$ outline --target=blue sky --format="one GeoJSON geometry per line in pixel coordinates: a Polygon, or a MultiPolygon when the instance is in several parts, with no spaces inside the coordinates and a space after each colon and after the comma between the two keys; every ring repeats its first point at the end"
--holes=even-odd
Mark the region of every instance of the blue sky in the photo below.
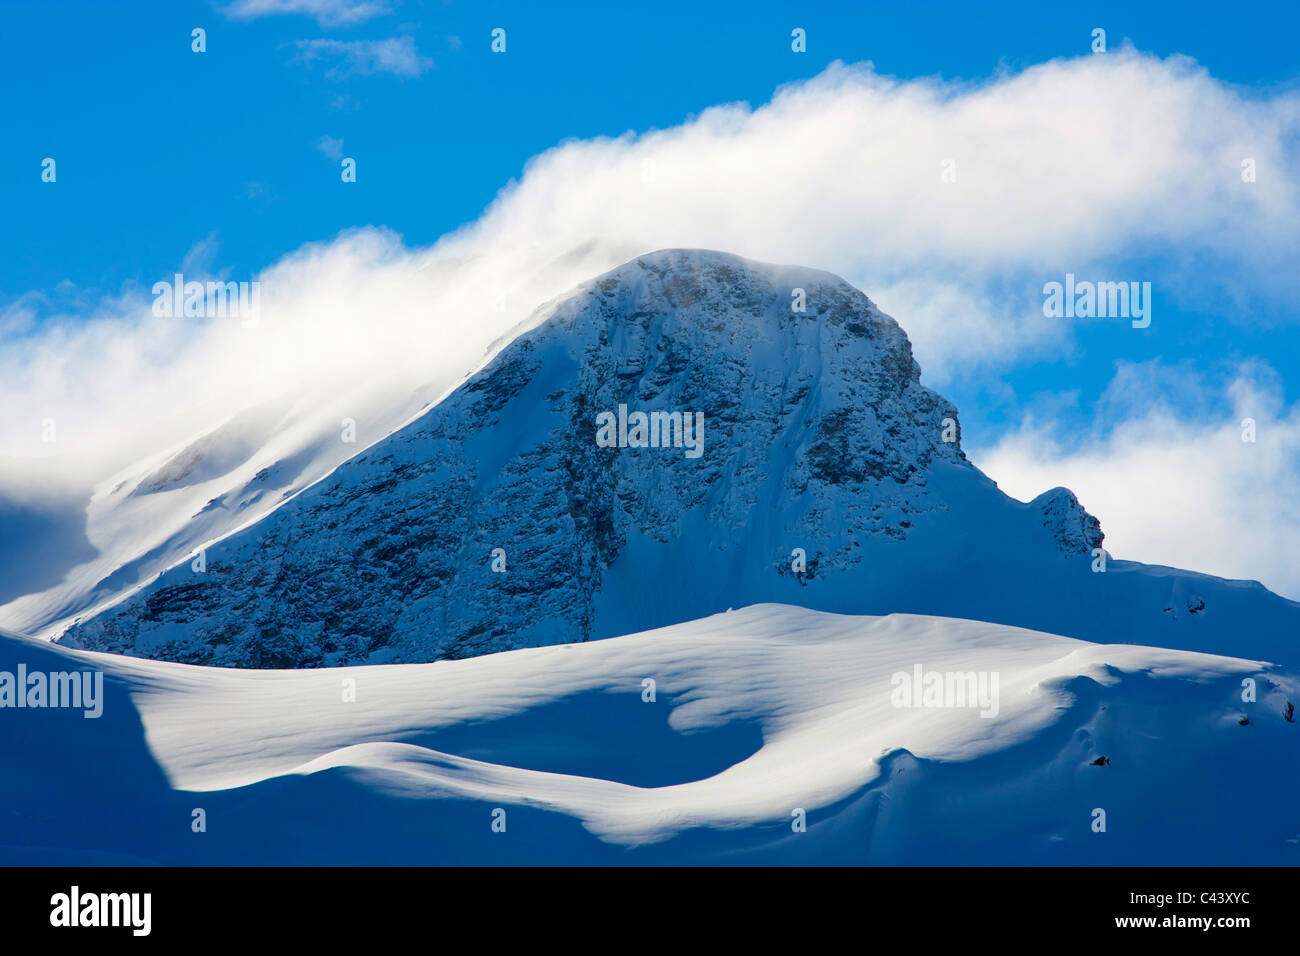
{"type": "MultiPolygon", "coordinates": [[[[0,232],[0,312],[31,320],[8,323],[11,341],[99,313],[125,294],[142,294],[186,261],[237,278],[253,277],[302,246],[359,226],[387,227],[415,249],[474,221],[531,159],[560,144],[688,126],[708,107],[741,101],[761,108],[783,84],[811,80],[833,63],[871,63],[881,77],[948,83],[946,96],[993,85],[1052,60],[1088,56],[1093,27],[1104,27],[1111,52],[1127,42],[1158,65],[1177,53],[1197,61],[1217,94],[1270,105],[1248,131],[1271,130],[1294,101],[1300,66],[1294,43],[1300,16],[1294,3],[1260,4],[1238,13],[1210,3],[1051,5],[1019,2],[984,11],[967,4],[659,3],[639,5],[422,2],[341,0],[115,3],[57,1],[6,8],[0,70],[9,91],[0,172],[8,228],[0,232]],[[357,158],[358,182],[341,184],[338,156],[357,158]],[[490,30],[507,29],[507,54],[490,52],[490,30]],[[791,27],[807,30],[807,54],[790,51],[791,27]],[[57,160],[57,183],[40,182],[42,158],[57,160]],[[190,30],[205,28],[207,52],[192,53],[190,30]]],[[[929,272],[908,271],[906,249],[891,257],[819,255],[811,242],[804,263],[839,270],[893,312],[913,337],[929,381],[959,405],[968,444],[1007,469],[993,475],[1018,495],[1055,467],[1063,483],[1134,463],[1113,437],[1130,420],[1162,404],[1181,426],[1236,421],[1227,390],[1246,379],[1275,394],[1268,417],[1290,422],[1300,380],[1300,320],[1293,260],[1252,268],[1273,253],[1295,248],[1294,220],[1245,228],[1229,203],[1206,210],[1195,229],[1176,223],[1181,198],[1162,199],[1169,222],[1146,236],[1130,222],[1116,225],[1116,235],[1032,264],[1023,248],[1002,261],[992,254],[967,271],[957,242],[929,272]],[[1064,338],[1033,315],[1040,285],[1068,271],[1109,279],[1153,279],[1156,321],[1140,333],[1121,322],[1077,323],[1064,338]],[[916,311],[938,279],[987,296],[988,324],[1014,309],[1018,326],[992,332],[985,353],[969,344],[944,352],[946,331],[916,311]],[[1241,235],[1221,245],[1191,237],[1215,231],[1222,221],[1241,235]],[[1026,429],[1050,423],[1050,440],[1026,429]]],[[[1294,198],[1294,124],[1273,147],[1272,188],[1294,198]]],[[[1195,210],[1212,189],[1191,178],[1185,205],[1195,210]]],[[[1189,458],[1163,460],[1173,482],[1189,458]]],[[[1206,107],[1209,124],[1240,111],[1206,107]]],[[[1056,196],[1047,193],[1040,215],[1050,220],[1056,196]]]]}
{"type": "Polygon", "coordinates": [[[672,126],[711,105],[733,101],[766,102],[779,84],[813,76],[834,60],[871,61],[888,76],[981,80],[996,72],[1086,51],[1093,26],[1108,26],[1112,44],[1127,36],[1143,51],[1191,55],[1222,80],[1252,86],[1295,82],[1300,66],[1294,43],[1300,12],[1294,3],[1252,5],[1250,13],[1228,15],[1220,4],[999,4],[987,11],[966,3],[698,3],[682,0],[640,5],[392,1],[394,12],[348,27],[323,28],[309,15],[282,15],[235,22],[219,13],[225,4],[174,0],[152,3],[53,0],[7,7],[0,43],[0,72],[13,95],[6,104],[7,147],[0,155],[9,228],[0,237],[0,294],[11,297],[67,281],[110,292],[127,282],[149,283],[172,268],[196,242],[216,233],[223,263],[242,273],[262,268],[302,243],[360,224],[387,224],[413,244],[424,244],[474,218],[530,157],[565,140],[672,126]],[[326,78],[327,68],[292,62],[303,39],[376,40],[408,34],[434,66],[415,78],[385,73],[326,78]],[[340,189],[337,166],[313,146],[324,136],[338,137],[363,164],[355,189],[340,189]],[[48,155],[59,161],[59,189],[41,189],[38,163],[48,155]],[[789,55],[790,25],[809,31],[808,55],[789,55]],[[494,26],[508,27],[508,56],[492,56],[489,33],[494,26]],[[199,25],[208,31],[207,54],[190,52],[190,30],[199,25]]]}

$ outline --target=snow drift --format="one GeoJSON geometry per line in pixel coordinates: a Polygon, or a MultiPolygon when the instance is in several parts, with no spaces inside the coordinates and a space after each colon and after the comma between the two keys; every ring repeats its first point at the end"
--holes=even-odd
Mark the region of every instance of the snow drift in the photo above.
{"type": "Polygon", "coordinates": [[[8,863],[633,864],[675,863],[1294,864],[1300,851],[1294,808],[1300,765],[1293,757],[1298,727],[1282,715],[1298,688],[1294,671],[1254,661],[1135,646],[1101,645],[1005,626],[922,616],[851,617],[768,604],[608,641],[519,650],[459,661],[301,671],[255,671],[189,666],[77,651],[18,637],[0,637],[0,670],[105,671],[104,715],[91,720],[72,710],[0,709],[6,741],[0,752],[0,858],[8,863]],[[928,671],[997,674],[997,714],[954,705],[898,706],[898,677],[920,666],[928,671]]]}

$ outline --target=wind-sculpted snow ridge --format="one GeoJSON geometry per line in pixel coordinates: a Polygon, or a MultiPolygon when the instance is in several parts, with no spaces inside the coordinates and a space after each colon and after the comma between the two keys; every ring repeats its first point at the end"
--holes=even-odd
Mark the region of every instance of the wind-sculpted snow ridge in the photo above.
{"type": "MultiPolygon", "coordinates": [[[[1099,523],[1063,488],[1027,504],[1011,500],[964,458],[955,407],[923,385],[904,331],[855,288],[823,271],[756,263],[718,252],[671,250],[639,257],[543,307],[489,364],[425,413],[260,520],[208,547],[199,572],[188,557],[119,604],[68,629],[60,640],[71,646],[195,663],[250,667],[289,667],[425,661],[609,637],[769,600],[852,613],[932,613],[1020,625],[1087,639],[1146,643],[1283,660],[1300,608],[1254,585],[1105,560],[1099,523]],[[1163,610],[1192,589],[1207,611],[1191,621],[1163,610]]],[[[163,468],[170,481],[184,480],[186,461],[163,468]]]]}
{"type": "Polygon", "coordinates": [[[922,616],[851,617],[766,604],[632,636],[425,664],[302,671],[204,668],[76,651],[31,640],[0,637],[0,671],[106,671],[102,717],[30,708],[3,711],[13,730],[0,745],[0,774],[11,783],[0,797],[0,860],[188,864],[524,864],[765,863],[872,864],[1295,864],[1300,848],[1294,805],[1300,763],[1292,759],[1300,727],[1283,716],[1300,689],[1295,671],[1252,661],[1138,646],[1100,645],[1002,625],[922,616]]]}

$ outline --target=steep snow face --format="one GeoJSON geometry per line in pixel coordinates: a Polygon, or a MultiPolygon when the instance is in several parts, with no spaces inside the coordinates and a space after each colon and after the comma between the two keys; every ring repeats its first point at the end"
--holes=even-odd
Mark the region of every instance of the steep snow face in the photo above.
{"type": "Polygon", "coordinates": [[[1295,671],[1250,661],[1154,648],[1094,644],[1007,626],[922,616],[851,617],[768,604],[610,641],[520,650],[461,661],[309,671],[240,671],[125,659],[0,636],[0,672],[105,671],[101,717],[86,720],[78,710],[0,709],[0,779],[14,783],[0,791],[0,860],[7,863],[326,864],[586,864],[729,863],[904,864],[1294,864],[1300,851],[1293,803],[1300,771],[1293,757],[1299,726],[1283,716],[1300,689],[1295,671]],[[191,832],[193,809],[204,809],[207,833],[191,832]]]}
{"type": "Polygon", "coordinates": [[[1062,488],[1024,505],[1008,498],[963,458],[955,408],[922,385],[904,332],[855,289],[826,272],[758,264],[720,253],[672,250],[640,257],[544,307],[494,360],[426,414],[350,461],[268,517],[208,548],[201,573],[184,561],[113,609],[69,629],[62,640],[74,646],[197,663],[265,667],[424,661],[613,636],[768,600],[843,612],[913,611],[1005,622],[1091,639],[1125,640],[1284,659],[1299,608],[1255,586],[1204,579],[1196,588],[1209,610],[1190,624],[1163,611],[1188,576],[1117,562],[1098,573],[1091,551],[1102,543],[1098,523],[1062,488]],[[1229,622],[1244,605],[1261,630],[1238,641],[1229,622]]]}

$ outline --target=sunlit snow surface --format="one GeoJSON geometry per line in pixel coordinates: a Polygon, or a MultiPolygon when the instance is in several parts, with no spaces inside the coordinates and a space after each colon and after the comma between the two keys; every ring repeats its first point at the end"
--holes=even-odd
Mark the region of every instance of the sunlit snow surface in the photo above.
{"type": "Polygon", "coordinates": [[[237,671],[128,659],[0,635],[0,671],[104,669],[106,702],[99,720],[72,710],[0,709],[0,863],[657,864],[669,863],[1284,864],[1300,862],[1300,728],[1282,717],[1299,686],[1293,673],[1259,662],[1149,647],[1095,644],[1001,625],[918,615],[842,616],[777,605],[759,605],[659,630],[599,642],[524,649],[460,661],[299,671],[237,671]],[[969,707],[894,707],[892,675],[922,669],[997,674],[998,714],[988,719],[969,707]],[[1257,701],[1243,702],[1244,678],[1254,678],[1257,701]],[[206,832],[193,830],[194,810],[204,810],[206,832]],[[655,701],[645,701],[645,680],[654,680],[655,701]]]}

